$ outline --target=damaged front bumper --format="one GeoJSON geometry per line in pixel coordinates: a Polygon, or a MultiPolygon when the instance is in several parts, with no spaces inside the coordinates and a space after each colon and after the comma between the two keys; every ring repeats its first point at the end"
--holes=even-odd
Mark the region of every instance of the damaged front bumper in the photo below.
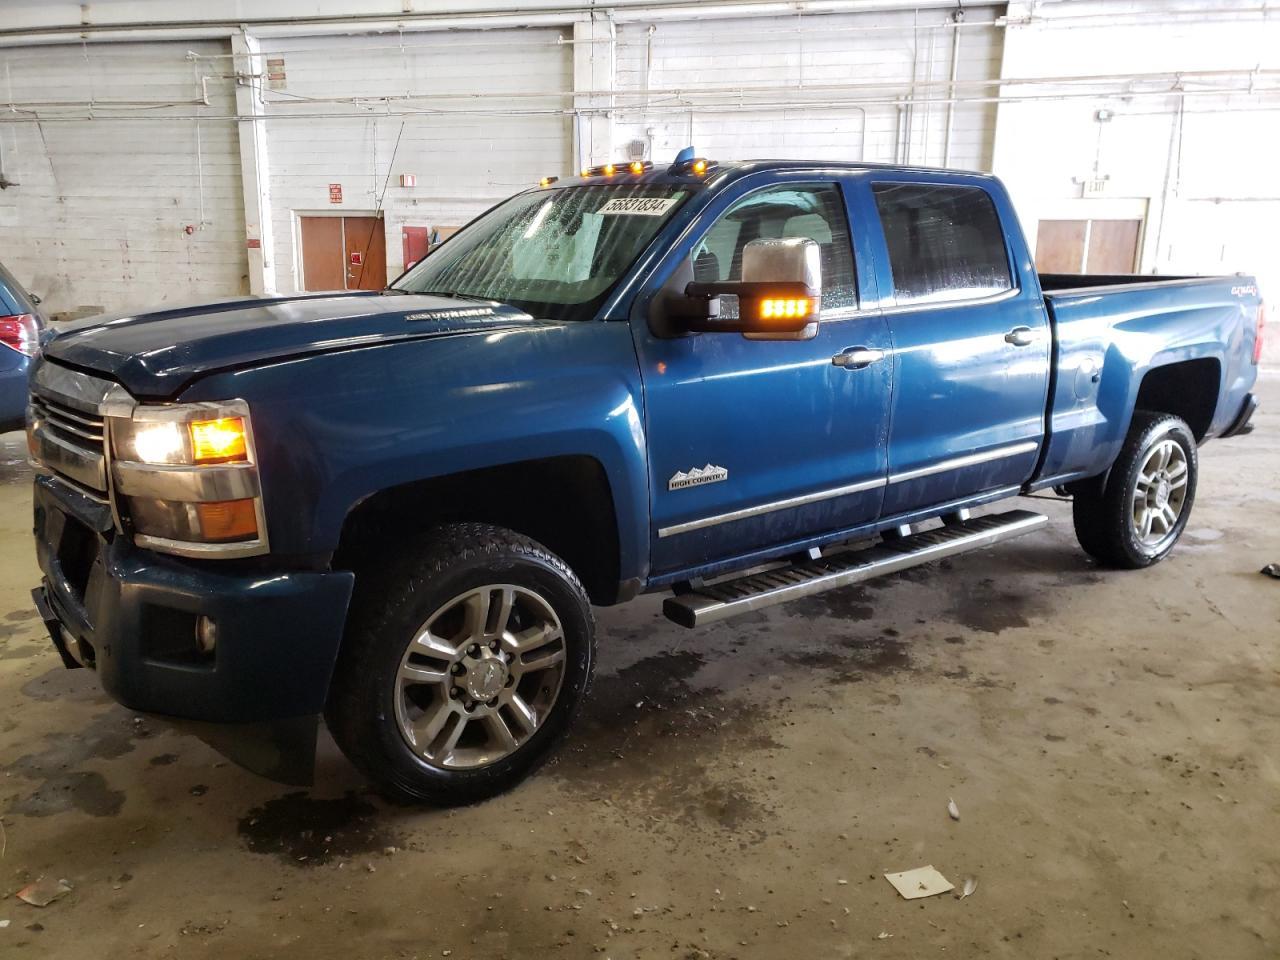
{"type": "Polygon", "coordinates": [[[299,783],[298,764],[310,743],[305,769],[313,763],[316,720],[323,709],[355,579],[349,571],[263,571],[258,567],[234,569],[211,561],[184,561],[137,548],[114,532],[109,507],[53,477],[39,476],[35,482],[34,515],[38,562],[45,577],[32,594],[56,649],[66,666],[94,668],[106,692],[127,708],[190,722],[192,729],[232,759],[268,776],[299,783]]]}

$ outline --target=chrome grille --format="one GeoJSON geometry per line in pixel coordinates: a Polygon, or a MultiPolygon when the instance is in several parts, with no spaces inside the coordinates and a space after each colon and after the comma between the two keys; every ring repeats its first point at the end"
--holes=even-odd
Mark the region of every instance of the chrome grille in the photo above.
{"type": "Polygon", "coordinates": [[[81,412],[48,399],[33,395],[30,399],[33,411],[37,419],[45,420],[51,430],[71,443],[81,442],[86,448],[101,452],[104,435],[104,422],[103,418],[81,412]]]}
{"type": "Polygon", "coordinates": [[[67,481],[98,499],[104,499],[108,492],[104,408],[114,384],[41,361],[34,374],[29,400],[35,458],[43,469],[67,481]]]}
{"type": "Polygon", "coordinates": [[[107,490],[106,455],[104,441],[105,424],[102,418],[33,393],[29,399],[36,455],[42,467],[98,497],[105,497],[107,490]]]}

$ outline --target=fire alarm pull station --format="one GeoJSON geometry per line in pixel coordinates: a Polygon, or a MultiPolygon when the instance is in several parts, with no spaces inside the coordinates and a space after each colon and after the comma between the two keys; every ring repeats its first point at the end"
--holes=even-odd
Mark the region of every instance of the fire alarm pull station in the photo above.
{"type": "Polygon", "coordinates": [[[350,255],[350,261],[351,265],[356,266],[362,265],[362,252],[352,252],[350,255]]]}

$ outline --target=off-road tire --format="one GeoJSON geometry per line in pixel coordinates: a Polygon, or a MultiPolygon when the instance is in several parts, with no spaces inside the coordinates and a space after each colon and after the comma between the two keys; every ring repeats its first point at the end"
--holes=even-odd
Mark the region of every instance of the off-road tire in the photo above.
{"type": "Polygon", "coordinates": [[[537,542],[506,529],[482,523],[453,523],[433,528],[418,548],[374,569],[357,570],[357,585],[325,712],[326,721],[338,745],[354,765],[390,799],[452,806],[487,799],[512,787],[545,762],[568,731],[588,692],[595,661],[594,620],[585,590],[569,566],[537,542]],[[398,669],[412,639],[431,613],[462,592],[496,583],[517,585],[537,593],[556,612],[564,631],[565,666],[558,696],[537,730],[512,753],[482,768],[443,769],[419,758],[402,734],[394,703],[399,694],[398,669]]]}
{"type": "Polygon", "coordinates": [[[1165,413],[1136,411],[1126,439],[1101,492],[1076,492],[1073,501],[1073,517],[1076,536],[1082,548],[1102,565],[1119,569],[1137,569],[1147,567],[1162,560],[1176,545],[1189,519],[1194,502],[1198,472],[1197,445],[1191,429],[1181,418],[1165,413]],[[1187,491],[1171,533],[1156,546],[1144,544],[1135,531],[1132,518],[1133,504],[1139,473],[1150,451],[1164,439],[1171,439],[1181,448],[1187,467],[1187,491]]]}

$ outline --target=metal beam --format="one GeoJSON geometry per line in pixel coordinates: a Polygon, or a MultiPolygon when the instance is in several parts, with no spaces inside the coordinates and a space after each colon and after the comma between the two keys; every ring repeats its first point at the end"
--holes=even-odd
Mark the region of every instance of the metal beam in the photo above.
{"type": "Polygon", "coordinates": [[[230,37],[236,76],[235,94],[241,166],[241,173],[250,292],[255,295],[275,294],[276,287],[270,195],[270,173],[266,123],[260,122],[266,118],[266,107],[262,93],[263,79],[267,74],[257,38],[242,32],[230,37]]]}
{"type": "Polygon", "coordinates": [[[582,16],[574,22],[573,34],[574,134],[575,168],[581,169],[616,159],[613,155],[613,120],[616,35],[614,23],[608,12],[594,12],[582,16]]]}

